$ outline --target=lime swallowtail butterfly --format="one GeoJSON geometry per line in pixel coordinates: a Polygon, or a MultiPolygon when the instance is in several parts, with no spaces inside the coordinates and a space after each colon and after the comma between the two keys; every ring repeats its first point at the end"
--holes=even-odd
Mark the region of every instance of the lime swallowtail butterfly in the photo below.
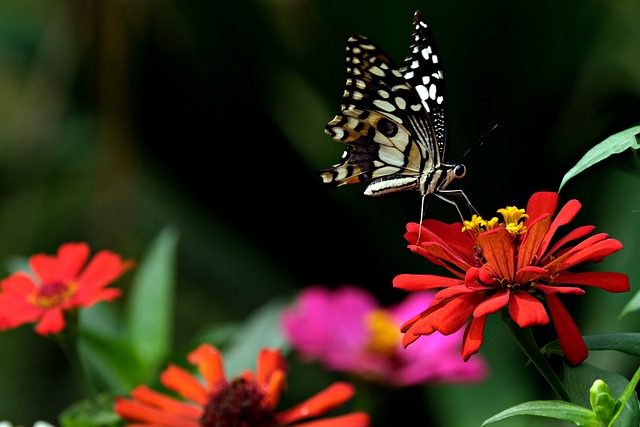
{"type": "Polygon", "coordinates": [[[341,162],[320,172],[324,184],[335,186],[370,181],[363,194],[370,196],[378,196],[405,190],[418,190],[423,198],[434,195],[458,207],[447,195],[465,195],[461,190],[446,190],[447,186],[455,179],[463,177],[466,172],[465,165],[445,163],[443,159],[447,141],[447,101],[442,67],[432,31],[418,9],[413,18],[413,40],[409,54],[401,68],[377,45],[365,36],[359,35],[349,38],[346,49],[347,78],[340,111],[325,127],[325,131],[335,140],[347,144],[341,162]]]}

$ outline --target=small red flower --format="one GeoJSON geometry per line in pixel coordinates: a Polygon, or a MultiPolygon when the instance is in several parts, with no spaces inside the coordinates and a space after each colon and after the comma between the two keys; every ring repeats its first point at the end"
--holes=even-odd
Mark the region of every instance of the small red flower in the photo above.
{"type": "Polygon", "coordinates": [[[549,323],[548,310],[558,335],[560,346],[568,361],[574,365],[581,363],[589,354],[579,329],[556,294],[582,294],[586,291],[576,286],[594,286],[610,292],[627,292],[630,288],[628,275],[614,272],[568,272],[571,267],[587,262],[600,262],[607,256],[621,249],[623,244],[603,233],[585,237],[596,228],[592,226],[580,226],[552,243],[559,226],[568,224],[578,212],[581,206],[577,200],[571,200],[552,218],[557,208],[558,196],[556,192],[538,192],[530,198],[526,211],[512,207],[499,210],[506,220],[499,224],[497,218],[487,221],[474,215],[473,220],[449,225],[435,220],[425,220],[421,227],[414,223],[408,224],[405,237],[410,243],[409,248],[432,262],[449,270],[456,278],[433,275],[399,275],[394,280],[394,286],[409,291],[443,288],[427,309],[406,322],[401,328],[404,333],[403,344],[407,346],[422,335],[428,335],[436,331],[448,335],[462,328],[471,316],[464,333],[462,356],[465,361],[478,351],[482,343],[486,316],[506,307],[512,320],[522,328],[549,323]]]}
{"type": "Polygon", "coordinates": [[[263,349],[258,356],[256,373],[248,371],[229,382],[224,375],[222,357],[215,347],[203,344],[188,355],[188,361],[197,367],[205,384],[188,372],[172,364],[160,376],[162,384],[182,396],[184,401],[153,391],[145,386],[139,386],[131,392],[132,399],[116,397],[115,411],[124,419],[136,421],[128,427],[207,427],[230,426],[265,427],[291,426],[302,427],[368,427],[370,422],[366,414],[358,412],[327,418],[297,423],[323,414],[337,407],[352,397],[354,393],[353,387],[347,383],[337,382],[305,401],[287,410],[277,412],[275,409],[285,385],[286,375],[286,363],[279,350],[263,349]]]}
{"type": "Polygon", "coordinates": [[[90,252],[87,243],[68,243],[60,246],[57,256],[41,254],[34,255],[29,258],[29,265],[33,275],[20,271],[3,280],[0,284],[0,330],[16,327],[26,323],[38,322],[35,331],[41,335],[56,334],[65,328],[64,312],[81,307],[88,307],[100,301],[110,301],[122,295],[119,289],[105,287],[118,278],[132,265],[132,261],[123,261],[120,256],[105,250],[98,252],[87,265],[90,252]]]}

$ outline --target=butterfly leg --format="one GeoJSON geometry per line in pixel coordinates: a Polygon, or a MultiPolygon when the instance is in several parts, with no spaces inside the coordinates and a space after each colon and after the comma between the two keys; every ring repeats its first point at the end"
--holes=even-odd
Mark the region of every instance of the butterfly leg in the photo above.
{"type": "Polygon", "coordinates": [[[462,197],[464,198],[466,202],[469,209],[470,214],[478,214],[477,210],[470,201],[464,192],[460,189],[453,189],[449,190],[441,190],[433,194],[437,197],[446,202],[453,205],[456,209],[460,217],[462,222],[470,218],[465,219],[461,212],[459,207],[455,200],[449,198],[449,196],[462,197]]]}

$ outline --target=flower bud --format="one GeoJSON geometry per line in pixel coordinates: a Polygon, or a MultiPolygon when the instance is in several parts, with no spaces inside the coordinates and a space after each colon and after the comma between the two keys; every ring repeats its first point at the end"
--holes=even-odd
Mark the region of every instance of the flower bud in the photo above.
{"type": "Polygon", "coordinates": [[[616,400],[607,384],[602,379],[596,379],[590,389],[590,402],[592,409],[598,420],[605,422],[609,421],[615,410],[615,404],[616,400]]]}

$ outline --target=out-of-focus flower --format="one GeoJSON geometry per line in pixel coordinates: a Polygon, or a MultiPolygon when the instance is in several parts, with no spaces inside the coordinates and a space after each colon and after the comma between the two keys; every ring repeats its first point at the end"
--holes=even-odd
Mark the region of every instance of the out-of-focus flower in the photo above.
{"type": "Polygon", "coordinates": [[[478,381],[486,377],[486,365],[480,357],[466,364],[459,357],[462,333],[451,336],[436,334],[407,349],[402,348],[400,326],[404,320],[418,313],[432,301],[434,292],[423,292],[410,295],[397,305],[382,307],[372,294],[362,288],[344,285],[334,290],[321,286],[311,286],[301,292],[294,306],[284,310],[282,317],[282,326],[285,334],[294,349],[307,360],[318,360],[328,369],[355,374],[366,379],[394,386],[405,386],[427,382],[463,382],[478,381]]]}
{"type": "MultiPolygon", "coordinates": [[[[54,426],[46,422],[42,421],[36,421],[33,426],[34,427],[54,427],[54,426]]],[[[0,427],[13,427],[13,423],[6,421],[0,421],[0,427]]]]}
{"type": "Polygon", "coordinates": [[[462,357],[467,360],[478,351],[482,343],[486,316],[507,307],[512,320],[522,328],[549,323],[547,308],[557,332],[561,348],[568,361],[574,365],[581,363],[589,354],[578,328],[559,298],[558,294],[582,295],[586,291],[573,285],[597,287],[610,292],[625,292],[630,289],[628,275],[614,272],[568,272],[570,268],[586,262],[600,262],[607,256],[621,249],[623,245],[603,232],[584,238],[594,230],[595,226],[580,226],[558,239],[553,239],[559,227],[568,224],[582,207],[576,199],[565,204],[554,218],[559,196],[554,192],[540,192],[532,195],[525,210],[509,207],[498,211],[504,216],[504,223],[494,219],[487,221],[475,215],[472,220],[449,225],[435,220],[424,220],[421,230],[418,224],[408,223],[405,236],[412,251],[449,270],[455,278],[434,275],[404,274],[394,278],[394,286],[409,291],[421,291],[443,287],[427,309],[405,322],[403,345],[409,345],[419,337],[437,331],[446,335],[456,332],[472,317],[465,330],[462,357]]]}
{"type": "Polygon", "coordinates": [[[120,296],[122,292],[116,288],[106,288],[110,283],[118,278],[132,265],[132,261],[123,261],[120,256],[105,250],[99,252],[87,263],[90,253],[89,246],[85,243],[68,243],[60,246],[56,256],[37,254],[28,258],[32,274],[20,271],[3,280],[0,284],[0,330],[12,328],[28,323],[37,322],[35,329],[40,335],[55,334],[65,329],[64,312],[81,307],[88,307],[100,301],[110,301],[120,296]]]}
{"type": "Polygon", "coordinates": [[[115,411],[124,419],[136,422],[127,426],[144,427],[208,427],[231,426],[272,427],[292,426],[301,427],[367,427],[370,422],[368,415],[358,412],[321,419],[311,419],[337,407],[352,397],[354,393],[353,387],[347,383],[337,382],[305,401],[287,410],[275,411],[286,382],[286,362],[279,350],[263,349],[258,356],[256,372],[247,371],[231,381],[226,380],[223,368],[223,360],[217,349],[204,343],[188,355],[188,361],[197,367],[204,383],[182,368],[171,365],[162,373],[160,379],[163,385],[182,396],[186,400],[179,400],[152,390],[145,386],[139,386],[131,392],[132,399],[116,397],[115,411]]]}

